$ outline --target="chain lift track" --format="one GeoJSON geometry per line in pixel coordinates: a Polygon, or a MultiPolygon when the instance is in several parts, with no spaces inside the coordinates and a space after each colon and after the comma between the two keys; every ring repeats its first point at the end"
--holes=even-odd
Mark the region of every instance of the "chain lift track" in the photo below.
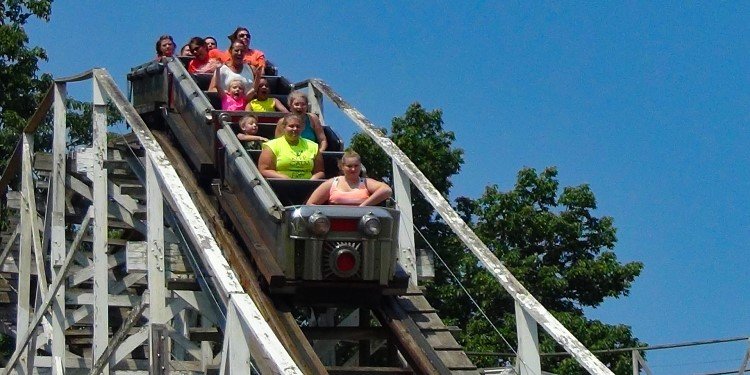
{"type": "Polygon", "coordinates": [[[150,79],[152,98],[134,86],[134,102],[131,106],[105,70],[99,69],[56,81],[29,122],[0,181],[0,190],[12,215],[0,243],[0,332],[16,337],[16,349],[2,373],[76,373],[365,374],[480,374],[418,288],[412,228],[409,188],[413,182],[470,249],[516,301],[519,364],[516,374],[541,374],[536,329],[539,324],[591,374],[612,373],[536,301],[480,241],[411,161],[361,114],[321,80],[312,79],[293,86],[307,89],[312,111],[322,115],[322,101],[325,96],[392,157],[398,222],[398,264],[391,276],[375,267],[373,282],[345,286],[331,281],[313,283],[292,281],[285,267],[269,260],[280,245],[268,234],[268,214],[284,221],[285,209],[274,195],[262,195],[272,188],[261,178],[254,178],[251,191],[261,191],[256,206],[266,211],[242,209],[247,193],[218,179],[204,178],[232,172],[254,176],[253,155],[238,149],[231,128],[232,119],[211,110],[210,101],[176,58],[134,69],[157,79],[150,79]],[[66,83],[89,79],[93,82],[93,144],[87,148],[65,149],[66,83]],[[33,135],[50,108],[55,110],[52,154],[34,153],[33,135]],[[106,103],[114,104],[134,132],[106,140],[106,103]],[[350,289],[365,298],[326,297],[350,289]],[[213,141],[210,148],[195,142],[201,135],[213,141]],[[18,181],[19,191],[7,187],[18,181]]]}

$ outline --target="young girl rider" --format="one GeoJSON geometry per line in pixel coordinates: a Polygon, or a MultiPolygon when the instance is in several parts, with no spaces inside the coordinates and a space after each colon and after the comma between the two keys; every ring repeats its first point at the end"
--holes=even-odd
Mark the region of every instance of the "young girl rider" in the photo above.
{"type": "Polygon", "coordinates": [[[235,79],[230,82],[226,91],[219,89],[218,91],[221,98],[222,110],[227,111],[241,111],[245,109],[247,101],[245,90],[245,81],[240,79],[235,79]]]}
{"type": "Polygon", "coordinates": [[[269,89],[267,79],[263,78],[259,78],[257,86],[257,92],[255,98],[250,101],[246,107],[246,111],[261,112],[280,112],[287,113],[289,112],[285,106],[277,99],[269,96],[269,89]]]}

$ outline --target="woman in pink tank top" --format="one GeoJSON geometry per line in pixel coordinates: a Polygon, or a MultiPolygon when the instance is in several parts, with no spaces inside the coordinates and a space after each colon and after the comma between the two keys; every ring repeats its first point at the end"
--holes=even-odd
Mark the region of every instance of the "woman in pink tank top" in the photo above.
{"type": "Polygon", "coordinates": [[[328,204],[361,206],[376,205],[382,202],[391,196],[392,192],[391,188],[384,183],[370,178],[360,177],[361,169],[361,162],[360,155],[352,150],[347,150],[339,162],[339,168],[341,169],[343,176],[335,177],[326,181],[315,190],[307,201],[308,205],[328,204]]]}

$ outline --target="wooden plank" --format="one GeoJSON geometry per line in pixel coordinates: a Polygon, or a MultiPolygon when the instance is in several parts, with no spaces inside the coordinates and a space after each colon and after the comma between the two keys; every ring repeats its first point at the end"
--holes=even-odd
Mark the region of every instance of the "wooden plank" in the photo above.
{"type": "Polygon", "coordinates": [[[168,279],[166,284],[168,290],[179,291],[201,291],[201,288],[198,282],[195,278],[175,278],[173,279],[168,279]]]}
{"type": "Polygon", "coordinates": [[[223,339],[223,334],[215,327],[190,327],[188,333],[189,339],[192,341],[202,341],[221,342],[223,339]]]}
{"type": "Polygon", "coordinates": [[[369,327],[365,328],[361,327],[342,327],[302,327],[302,331],[308,339],[313,340],[376,340],[380,339],[383,340],[390,337],[389,331],[381,327],[369,327]]]}
{"type": "MultiPolygon", "coordinates": [[[[109,336],[108,328],[109,320],[109,313],[108,306],[116,299],[109,296],[109,259],[107,254],[109,222],[108,215],[109,210],[108,187],[110,183],[108,179],[108,171],[104,168],[104,164],[108,158],[106,143],[106,122],[107,118],[104,92],[99,81],[95,78],[92,83],[93,92],[92,141],[92,149],[97,156],[93,161],[91,171],[88,175],[92,182],[92,201],[94,209],[93,246],[93,307],[94,331],[92,348],[94,358],[99,358],[108,350],[109,336]]],[[[109,369],[104,363],[107,372],[109,369]]]]}
{"type": "Polygon", "coordinates": [[[433,313],[437,311],[432,307],[424,296],[420,294],[421,295],[407,296],[401,296],[395,297],[401,307],[408,312],[433,313]]]}
{"type": "Polygon", "coordinates": [[[369,374],[392,375],[399,375],[414,374],[415,372],[409,368],[391,367],[352,367],[332,366],[328,366],[326,369],[330,375],[356,375],[369,374]]]}
{"type": "Polygon", "coordinates": [[[139,272],[145,272],[148,270],[147,265],[147,256],[146,241],[127,241],[125,250],[126,252],[126,272],[130,273],[139,272]]]}
{"type": "MultiPolygon", "coordinates": [[[[468,357],[463,350],[436,350],[437,353],[442,362],[446,364],[451,370],[477,370],[477,368],[471,361],[468,357]]],[[[478,370],[476,373],[479,374],[478,370]]]]}
{"type": "Polygon", "coordinates": [[[193,168],[200,173],[205,174],[211,173],[213,169],[213,158],[199,141],[199,135],[193,133],[191,129],[182,119],[178,114],[170,113],[166,116],[167,123],[180,144],[186,152],[193,168]]]}
{"type": "Polygon", "coordinates": [[[53,168],[53,157],[52,153],[44,152],[35,152],[34,154],[33,167],[37,172],[42,171],[51,172],[53,168]]]}
{"type": "Polygon", "coordinates": [[[447,328],[444,324],[440,318],[437,313],[408,313],[411,318],[419,328],[421,330],[447,330],[447,328]]]}
{"type": "MultiPolygon", "coordinates": [[[[49,248],[49,258],[51,272],[53,279],[62,276],[60,268],[67,253],[65,236],[66,230],[65,212],[66,208],[66,198],[65,177],[67,170],[66,142],[67,134],[67,110],[66,106],[67,94],[67,88],[66,83],[54,83],[55,96],[53,105],[54,109],[52,143],[52,172],[49,179],[49,187],[47,193],[47,202],[44,225],[45,243],[45,250],[49,248]]],[[[54,366],[52,375],[62,375],[62,370],[65,366],[66,348],[64,333],[65,315],[65,302],[64,298],[66,287],[64,283],[59,287],[52,300],[51,314],[52,356],[58,359],[60,368],[54,366]]],[[[37,271],[41,275],[43,270],[37,271]]]]}
{"type": "MultiPolygon", "coordinates": [[[[54,94],[53,93],[53,85],[46,91],[42,100],[38,105],[37,109],[29,120],[24,128],[24,133],[34,133],[39,125],[46,116],[52,104],[54,94]]],[[[7,187],[10,182],[15,176],[20,166],[20,161],[22,145],[20,138],[0,179],[0,195],[4,195],[7,191],[7,187]]]]}
{"type": "Polygon", "coordinates": [[[148,212],[147,229],[147,256],[148,286],[150,293],[150,324],[167,324],[166,301],[165,262],[164,264],[165,246],[164,239],[163,196],[157,178],[154,164],[151,160],[151,156],[147,150],[146,167],[147,208],[148,212]]]}
{"type": "MultiPolygon", "coordinates": [[[[125,246],[126,258],[125,265],[128,272],[147,272],[147,250],[145,241],[125,241],[125,246]]],[[[187,260],[182,254],[176,244],[166,244],[164,259],[166,271],[174,273],[185,273],[193,270],[187,265],[187,260]]],[[[114,245],[110,241],[110,246],[114,245]]]]}
{"type": "Polygon", "coordinates": [[[440,360],[437,354],[427,342],[417,326],[406,313],[398,305],[392,297],[383,297],[381,304],[381,311],[374,310],[375,314],[383,325],[389,327],[394,334],[394,340],[410,366],[418,373],[447,375],[451,373],[440,360]]]}
{"type": "Polygon", "coordinates": [[[464,348],[457,342],[452,334],[447,330],[444,331],[424,331],[422,332],[425,337],[430,345],[436,350],[445,349],[460,350],[464,348]]]}
{"type": "Polygon", "coordinates": [[[262,240],[266,236],[254,225],[254,221],[250,216],[243,208],[243,206],[233,193],[223,191],[216,195],[221,195],[219,202],[226,213],[231,217],[233,222],[238,223],[244,223],[245,225],[234,227],[239,234],[245,244],[246,248],[252,255],[253,259],[264,277],[268,285],[273,288],[284,286],[286,278],[281,269],[276,261],[275,256],[262,240]]]}

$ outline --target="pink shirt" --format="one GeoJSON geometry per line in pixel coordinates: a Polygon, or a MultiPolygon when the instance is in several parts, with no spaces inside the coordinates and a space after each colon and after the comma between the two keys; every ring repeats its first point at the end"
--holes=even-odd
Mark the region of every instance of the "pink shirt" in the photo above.
{"type": "Polygon", "coordinates": [[[246,106],[246,98],[244,95],[237,98],[235,98],[230,95],[225,94],[222,98],[222,110],[229,111],[244,111],[246,106]]]}
{"type": "Polygon", "coordinates": [[[364,178],[360,178],[358,187],[349,191],[345,191],[338,189],[338,183],[342,180],[346,183],[345,178],[335,177],[331,185],[329,192],[329,203],[341,205],[359,205],[365,201],[370,195],[369,191],[366,186],[364,178]]]}

